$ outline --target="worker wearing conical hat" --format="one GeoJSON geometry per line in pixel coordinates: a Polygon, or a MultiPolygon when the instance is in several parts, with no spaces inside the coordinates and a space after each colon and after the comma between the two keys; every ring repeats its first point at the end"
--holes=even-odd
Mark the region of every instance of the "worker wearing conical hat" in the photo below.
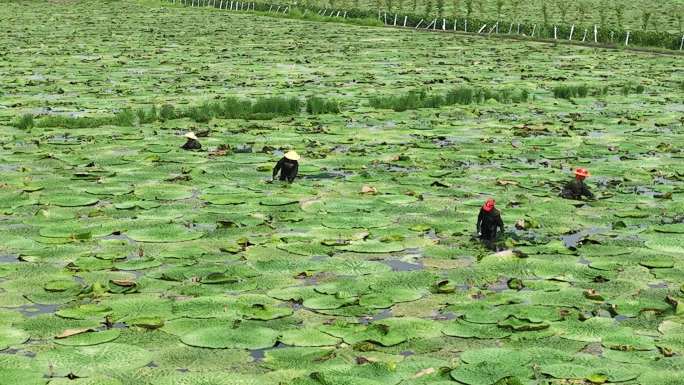
{"type": "Polygon", "coordinates": [[[201,145],[197,137],[194,132],[189,132],[184,135],[187,139],[186,143],[180,147],[183,149],[186,150],[199,150],[201,149],[201,145]]]}
{"type": "Polygon", "coordinates": [[[493,242],[497,236],[497,229],[502,234],[504,230],[504,226],[500,212],[495,206],[495,199],[488,199],[480,210],[477,221],[477,231],[480,239],[489,243],[493,242]]]}
{"type": "Polygon", "coordinates": [[[568,199],[580,200],[584,197],[592,199],[594,196],[584,181],[590,174],[587,169],[581,168],[577,168],[574,173],[575,175],[575,179],[567,183],[564,187],[561,193],[561,197],[568,199]]]}
{"type": "Polygon", "coordinates": [[[273,170],[273,180],[280,173],[279,179],[282,181],[287,181],[291,184],[297,176],[298,172],[298,161],[300,160],[300,156],[294,151],[289,151],[279,160],[273,170]]]}

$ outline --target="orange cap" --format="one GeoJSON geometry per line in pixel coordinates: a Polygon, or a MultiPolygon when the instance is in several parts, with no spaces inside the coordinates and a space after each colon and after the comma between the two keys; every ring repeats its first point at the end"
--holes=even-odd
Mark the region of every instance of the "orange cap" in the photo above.
{"type": "Polygon", "coordinates": [[[495,200],[490,198],[491,199],[488,199],[482,207],[483,210],[487,212],[489,212],[493,210],[495,206],[495,200]]]}
{"type": "Polygon", "coordinates": [[[577,168],[575,171],[575,176],[578,177],[586,178],[586,177],[590,176],[590,174],[587,169],[581,168],[577,168]]]}

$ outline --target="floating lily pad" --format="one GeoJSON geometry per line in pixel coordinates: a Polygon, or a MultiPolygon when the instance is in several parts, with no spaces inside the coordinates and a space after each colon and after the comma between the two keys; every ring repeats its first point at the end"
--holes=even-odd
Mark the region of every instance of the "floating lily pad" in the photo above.
{"type": "Polygon", "coordinates": [[[186,344],[192,346],[216,349],[234,348],[243,349],[261,349],[271,347],[275,344],[280,333],[270,328],[248,325],[240,326],[233,328],[227,325],[222,327],[211,327],[198,329],[182,336],[181,341],[186,344]]]}
{"type": "Polygon", "coordinates": [[[191,230],[179,225],[150,225],[149,227],[131,230],[127,231],[127,235],[132,239],[139,242],[162,243],[177,242],[181,242],[193,240],[201,238],[204,234],[204,233],[195,230],[191,230]]]}
{"type": "Polygon", "coordinates": [[[120,329],[109,329],[111,330],[99,331],[101,332],[91,331],[77,334],[64,338],[54,339],[56,344],[69,346],[84,346],[97,345],[113,341],[120,336],[120,329]]]}

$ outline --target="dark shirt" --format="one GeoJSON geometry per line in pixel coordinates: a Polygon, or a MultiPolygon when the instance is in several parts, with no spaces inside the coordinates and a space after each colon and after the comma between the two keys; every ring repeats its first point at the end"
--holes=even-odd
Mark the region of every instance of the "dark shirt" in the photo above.
{"type": "Polygon", "coordinates": [[[201,149],[201,145],[198,140],[188,138],[187,141],[181,148],[185,150],[197,150],[201,149]]]}
{"type": "Polygon", "coordinates": [[[273,170],[273,178],[274,180],[280,171],[280,180],[283,181],[287,180],[288,182],[292,183],[296,177],[298,173],[298,162],[293,160],[288,159],[283,156],[277,163],[273,170]]]}
{"type": "Polygon", "coordinates": [[[504,230],[504,225],[499,211],[495,208],[488,212],[481,208],[478,216],[477,225],[477,229],[480,234],[480,238],[484,240],[494,240],[497,236],[497,227],[502,234],[504,230]]]}
{"type": "Polygon", "coordinates": [[[580,200],[583,196],[589,198],[593,198],[594,196],[586,184],[582,180],[574,179],[565,185],[561,193],[561,197],[568,199],[580,200]]]}

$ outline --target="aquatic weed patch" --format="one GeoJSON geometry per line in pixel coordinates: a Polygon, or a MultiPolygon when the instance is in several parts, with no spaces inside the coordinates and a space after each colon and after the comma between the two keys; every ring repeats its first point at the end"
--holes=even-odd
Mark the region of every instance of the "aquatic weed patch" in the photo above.
{"type": "MultiPolygon", "coordinates": [[[[494,42],[446,35],[416,34],[377,28],[312,23],[124,1],[110,2],[50,3],[50,12],[36,13],[32,3],[12,3],[0,12],[20,27],[0,38],[3,51],[0,168],[0,379],[14,383],[40,384],[89,383],[105,384],[248,383],[337,384],[603,382],[676,385],[681,377],[684,327],[682,316],[682,172],[681,79],[676,58],[512,42],[494,42]],[[443,98],[450,89],[530,90],[528,99],[515,102],[458,103],[398,111],[369,107],[370,98],[420,89],[443,98]],[[203,124],[181,114],[190,108],[234,98],[239,101],[296,95],[301,112],[257,120],[246,117],[238,103],[203,124]],[[488,251],[473,239],[477,210],[488,196],[496,198],[508,231],[500,253],[488,251]],[[112,116],[125,107],[135,123],[94,127],[56,120],[53,126],[11,124],[25,113],[36,116],[112,116]],[[590,168],[595,201],[564,201],[556,196],[574,167],[590,168]],[[293,184],[269,183],[272,166],[290,148],[302,154],[301,175],[293,184]],[[551,90],[560,83],[609,87],[609,92],[569,100],[555,98],[551,90]],[[306,96],[337,102],[340,113],[304,113],[306,96]],[[180,151],[185,132],[196,131],[204,151],[180,151]],[[52,44],[37,52],[18,43],[49,37],[52,44]],[[72,30],[79,28],[81,46],[73,46],[72,30]]],[[[275,103],[259,111],[287,111],[287,104],[275,103]]]]}

